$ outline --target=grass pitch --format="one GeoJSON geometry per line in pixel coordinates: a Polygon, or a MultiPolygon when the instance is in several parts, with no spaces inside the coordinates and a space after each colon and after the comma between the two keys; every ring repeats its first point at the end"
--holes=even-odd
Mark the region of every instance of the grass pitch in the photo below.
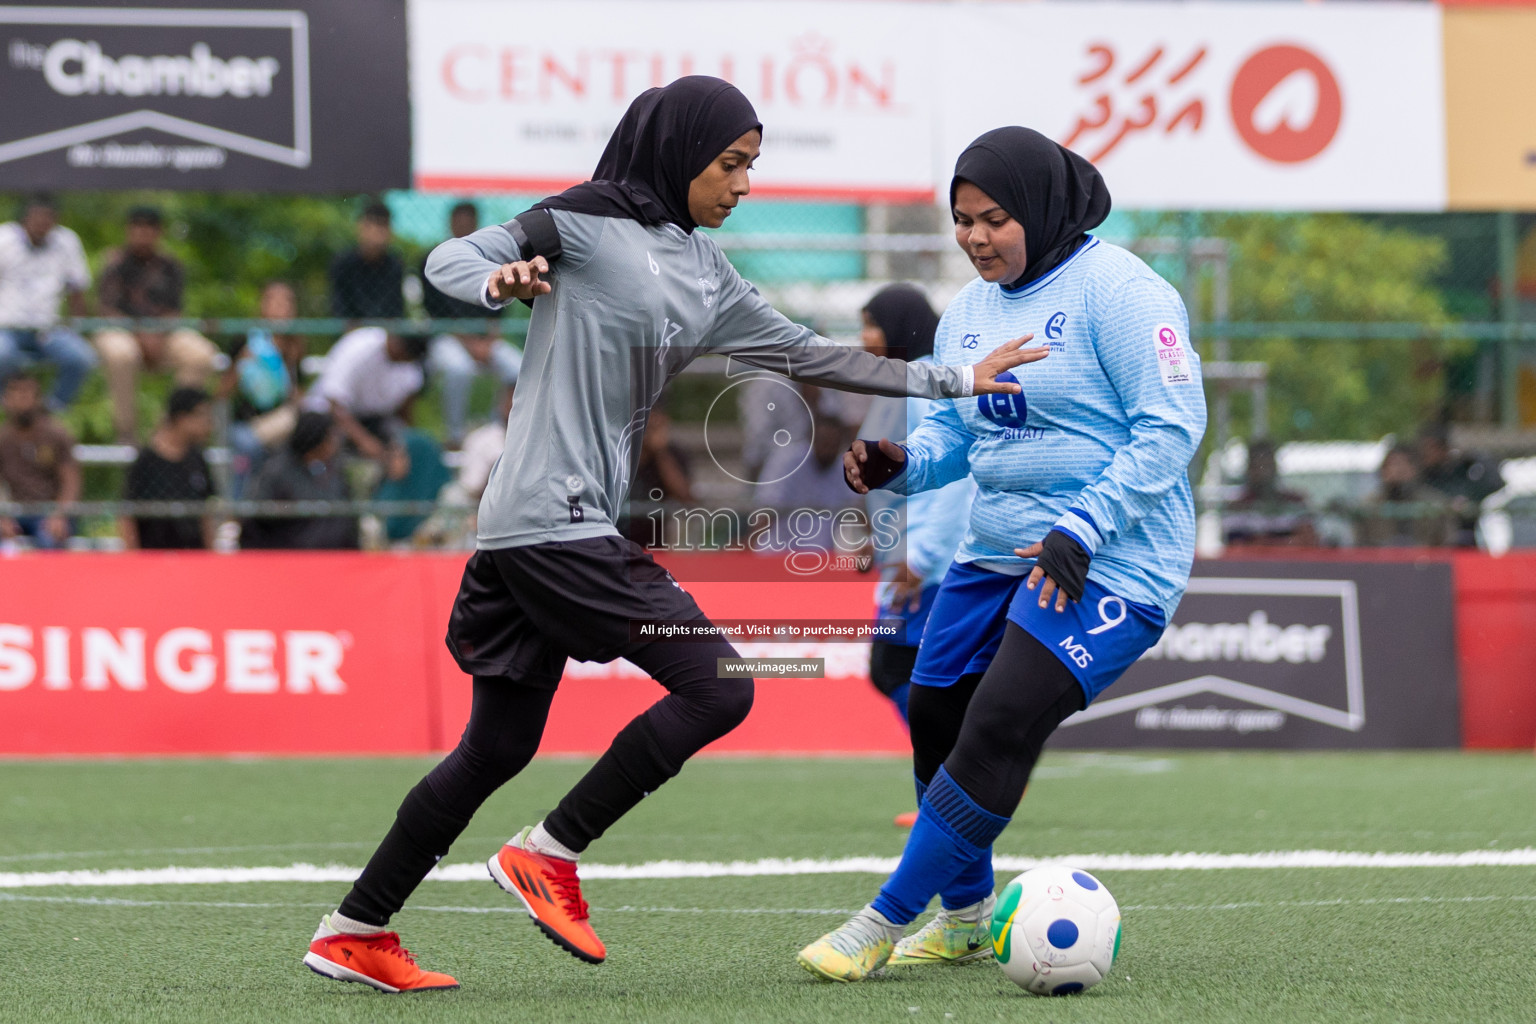
{"type": "MultiPolygon", "coordinates": [[[[460,992],[393,997],[315,977],[299,961],[318,917],[345,893],[345,882],[168,885],[20,886],[36,872],[123,868],[361,865],[428,760],[0,762],[0,1022],[294,1022],[921,1021],[1133,1022],[1536,1021],[1536,866],[1099,871],[1124,910],[1126,941],[1111,978],[1082,996],[1045,1000],[1016,990],[990,962],[954,968],[893,968],[858,986],[820,984],[794,965],[794,952],[871,898],[882,878],[869,874],[588,881],[584,887],[611,959],[589,968],[553,948],[491,882],[426,881],[394,925],[425,966],[457,975],[460,992]]],[[[1047,755],[997,853],[1026,856],[1301,850],[1462,852],[1536,848],[1536,760],[1528,755],[1410,754],[1058,754],[1047,755]]],[[[586,855],[593,864],[898,855],[903,839],[889,819],[912,802],[907,766],[894,760],[701,760],[643,805],[586,855]]],[[[586,764],[541,760],[490,801],[445,864],[481,863],[517,826],[537,820],[586,764]]]]}

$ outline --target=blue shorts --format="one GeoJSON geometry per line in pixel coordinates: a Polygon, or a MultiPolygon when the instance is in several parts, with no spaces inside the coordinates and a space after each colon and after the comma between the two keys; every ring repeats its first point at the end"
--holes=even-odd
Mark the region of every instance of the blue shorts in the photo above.
{"type": "Polygon", "coordinates": [[[1064,612],[1056,613],[1054,594],[1048,609],[1038,607],[1039,591],[1024,588],[1025,575],[1011,576],[955,562],[946,575],[934,602],[912,677],[914,684],[938,687],[952,686],[963,675],[985,672],[1000,646],[1007,621],[1013,622],[1051,650],[1073,674],[1083,689],[1089,704],[1162,637],[1167,622],[1159,608],[1119,598],[1090,578],[1082,602],[1069,602],[1064,612]]]}
{"type": "Polygon", "coordinates": [[[920,593],[920,603],[916,611],[909,609],[905,601],[900,608],[893,608],[888,605],[878,605],[876,613],[877,625],[897,631],[892,635],[879,637],[886,642],[900,646],[915,647],[919,646],[936,597],[940,590],[940,583],[934,583],[923,588],[920,593]]]}

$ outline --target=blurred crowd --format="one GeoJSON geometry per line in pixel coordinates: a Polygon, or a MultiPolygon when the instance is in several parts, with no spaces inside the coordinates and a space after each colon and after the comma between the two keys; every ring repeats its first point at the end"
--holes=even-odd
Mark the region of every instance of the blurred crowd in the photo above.
{"type": "Polygon", "coordinates": [[[1496,460],[1454,448],[1446,424],[1434,423],[1422,426],[1412,444],[1392,442],[1381,457],[1372,488],[1362,500],[1325,499],[1308,493],[1300,484],[1307,472],[1282,473],[1277,445],[1265,438],[1248,442],[1243,480],[1235,495],[1218,504],[1224,546],[1479,547],[1478,529],[1487,499],[1506,485],[1496,460]]]}
{"type": "MultiPolygon", "coordinates": [[[[177,320],[184,315],[185,268],[165,247],[163,214],[148,205],[127,212],[120,246],[101,256],[95,281],[79,234],[60,222],[54,197],[38,193],[24,200],[15,220],[0,225],[0,373],[4,418],[0,428],[0,501],[58,506],[45,514],[0,516],[0,539],[46,549],[66,545],[78,524],[68,508],[81,500],[83,475],[74,438],[60,418],[95,370],[104,378],[116,443],[136,450],[119,496],[126,501],[205,505],[215,495],[258,502],[436,501],[453,479],[443,451],[501,449],[506,415],[522,361],[520,351],[500,335],[499,312],[454,300],[423,281],[422,306],[432,320],[469,321],[472,329],[436,334],[397,328],[406,312],[407,269],[394,244],[389,207],[379,202],[366,207],[356,221],[356,244],[335,257],[329,269],[329,311],[349,327],[322,353],[307,336],[280,329],[299,315],[300,297],[291,281],[266,281],[254,314],[267,325],[218,343],[177,320]],[[140,425],[140,371],[170,375],[175,382],[157,423],[140,425]],[[413,426],[412,405],[431,382],[439,396],[444,430],[436,438],[413,426]],[[492,377],[498,392],[490,424],[471,423],[471,393],[478,376],[492,377]],[[65,318],[121,319],[83,336],[65,318]],[[216,434],[227,457],[216,475],[206,455],[216,434]]],[[[356,514],[286,519],[248,515],[233,528],[239,547],[353,548],[362,542],[356,514]]],[[[129,548],[193,548],[214,546],[220,525],[173,507],[163,516],[121,518],[118,533],[129,548]]],[[[429,517],[409,514],[382,519],[382,543],[408,540],[429,517]]],[[[475,474],[489,474],[482,458],[465,455],[456,496],[473,502],[475,474]]],[[[452,208],[447,229],[456,237],[479,227],[476,206],[464,202],[452,208]]]]}
{"type": "MultiPolygon", "coordinates": [[[[154,514],[120,516],[115,535],[128,548],[347,548],[399,545],[467,546],[473,543],[472,517],[433,514],[433,507],[471,509],[503,449],[522,353],[504,337],[499,312],[443,295],[401,257],[386,204],[367,204],[356,220],[354,244],[331,260],[326,297],[302,296],[290,280],[265,281],[254,313],[263,326],[215,341],[182,320],[186,270],[165,245],[162,212],[146,205],[127,212],[119,246],[97,256],[96,276],[79,235],[60,221],[53,197],[32,195],[0,232],[0,499],[28,509],[28,514],[0,515],[0,543],[63,548],[82,525],[70,508],[84,499],[85,478],[75,439],[59,415],[76,401],[92,373],[101,373],[115,442],[133,454],[116,498],[153,504],[154,514]],[[332,342],[282,328],[322,299],[346,329],[332,342]],[[154,423],[140,424],[141,373],[166,375],[174,383],[154,423]],[[456,321],[448,333],[407,328],[407,291],[420,281],[420,307],[433,322],[456,321]],[[435,389],[443,427],[432,434],[417,427],[414,405],[428,387],[435,389]],[[471,416],[471,393],[482,376],[494,390],[489,418],[471,416]],[[207,511],[215,497],[266,505],[215,520],[207,511]],[[363,501],[407,503],[408,514],[359,515],[363,501]],[[324,514],[285,515],[272,503],[305,503],[324,514]],[[98,327],[82,334],[70,324],[92,316],[98,327]]],[[[869,398],[794,384],[781,374],[759,373],[726,385],[735,405],[733,426],[707,436],[697,423],[674,424],[664,407],[654,409],[639,451],[626,533],[642,545],[702,546],[747,542],[753,550],[841,549],[832,537],[838,512],[864,506],[842,482],[841,456],[870,411],[869,398]],[[680,520],[679,511],[724,505],[780,511],[743,530],[707,513],[680,520]],[[830,513],[795,522],[790,515],[801,508],[830,513]]],[[[1283,470],[1283,451],[1262,438],[1248,444],[1242,480],[1213,499],[1223,546],[1475,546],[1484,501],[1505,484],[1495,461],[1454,448],[1445,425],[1434,423],[1381,457],[1373,492],[1345,501],[1313,494],[1283,470]]],[[[451,208],[445,233],[460,238],[479,228],[478,208],[467,201],[451,208]]],[[[881,328],[865,310],[864,346],[883,353],[881,328]]]]}

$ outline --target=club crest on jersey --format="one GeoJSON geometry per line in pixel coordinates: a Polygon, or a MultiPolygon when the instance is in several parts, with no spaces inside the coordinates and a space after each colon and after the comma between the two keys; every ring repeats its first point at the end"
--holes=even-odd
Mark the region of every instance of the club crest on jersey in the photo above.
{"type": "Polygon", "coordinates": [[[1068,344],[1063,338],[1063,334],[1067,318],[1065,311],[1057,311],[1048,319],[1043,332],[1046,338],[1045,345],[1051,352],[1065,352],[1068,344]]]}
{"type": "Polygon", "coordinates": [[[963,336],[962,343],[962,348],[967,349],[976,349],[980,343],[980,337],[979,333],[968,333],[963,336]]]}
{"type": "Polygon", "coordinates": [[[701,277],[697,279],[701,289],[701,298],[703,306],[706,310],[711,308],[715,297],[714,293],[718,290],[718,285],[716,281],[701,277]]]}

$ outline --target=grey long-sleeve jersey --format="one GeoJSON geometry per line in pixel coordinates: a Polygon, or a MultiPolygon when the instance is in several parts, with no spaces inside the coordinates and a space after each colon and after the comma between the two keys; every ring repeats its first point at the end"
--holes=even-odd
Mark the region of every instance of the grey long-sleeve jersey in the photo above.
{"type": "MultiPolygon", "coordinates": [[[[780,314],[734,270],[715,243],[701,232],[687,233],[672,225],[653,227],[629,220],[553,211],[561,249],[549,276],[553,291],[535,300],[504,452],[492,472],[478,511],[478,548],[497,549],[618,534],[614,524],[626,502],[649,412],[668,381],[699,354],[717,353],[815,385],[874,394],[959,398],[971,390],[970,368],[885,359],[824,339],[780,314]]],[[[485,288],[492,270],[524,257],[509,228],[496,225],[439,245],[429,257],[425,273],[433,285],[452,297],[496,309],[485,288]]]]}

